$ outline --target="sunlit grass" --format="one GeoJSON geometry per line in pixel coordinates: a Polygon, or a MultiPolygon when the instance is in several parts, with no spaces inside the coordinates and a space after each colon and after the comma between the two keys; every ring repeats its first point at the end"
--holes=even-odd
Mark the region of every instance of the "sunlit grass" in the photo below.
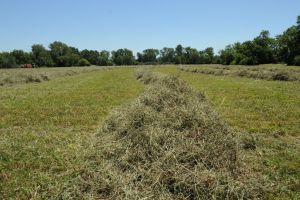
{"type": "MultiPolygon", "coordinates": [[[[76,193],[80,196],[82,188],[87,187],[92,183],[82,179],[82,172],[85,168],[86,156],[89,156],[95,134],[102,121],[113,108],[131,101],[143,90],[143,85],[134,79],[132,67],[110,70],[100,70],[52,79],[44,82],[24,84],[16,84],[0,87],[0,199],[26,199],[73,198],[76,193]]],[[[209,75],[179,71],[175,66],[153,68],[163,73],[170,73],[179,75],[181,79],[185,80],[193,87],[204,92],[212,105],[231,126],[243,135],[252,134],[255,139],[257,147],[255,151],[246,152],[245,156],[250,158],[249,162],[255,162],[257,170],[260,170],[267,174],[281,186],[279,196],[284,199],[295,199],[300,198],[300,164],[300,82],[265,81],[247,78],[209,75]]]]}
{"type": "Polygon", "coordinates": [[[53,80],[48,82],[26,84],[0,88],[0,164],[0,199],[16,198],[23,199],[47,198],[61,196],[68,198],[69,193],[64,188],[77,188],[82,182],[79,177],[84,164],[84,157],[91,147],[92,137],[102,120],[112,108],[129,101],[142,91],[143,86],[133,78],[132,69],[105,70],[96,71],[53,80]]]}
{"type": "Polygon", "coordinates": [[[264,171],[271,179],[275,181],[280,188],[280,198],[287,199],[295,199],[300,198],[300,103],[300,82],[290,82],[259,80],[248,78],[209,75],[197,73],[184,72],[179,70],[175,67],[167,68],[156,68],[155,71],[171,74],[175,74],[189,83],[191,86],[204,92],[212,105],[232,127],[241,132],[242,136],[250,134],[256,139],[257,151],[245,154],[249,157],[249,162],[254,162],[258,170],[264,171]]]}

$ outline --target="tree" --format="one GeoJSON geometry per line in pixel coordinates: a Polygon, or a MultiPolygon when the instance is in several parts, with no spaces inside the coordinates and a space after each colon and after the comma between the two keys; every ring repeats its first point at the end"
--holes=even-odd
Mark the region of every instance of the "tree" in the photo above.
{"type": "Polygon", "coordinates": [[[184,62],[182,63],[191,64],[199,64],[200,62],[200,56],[198,50],[190,47],[186,47],[185,50],[184,54],[180,57],[184,58],[184,62]]]}
{"type": "Polygon", "coordinates": [[[131,50],[124,48],[126,49],[120,49],[116,51],[113,51],[112,54],[112,58],[113,62],[117,65],[130,65],[134,64],[134,59],[133,52],[131,50]]]}
{"type": "Polygon", "coordinates": [[[61,42],[55,41],[49,45],[51,55],[54,62],[56,66],[62,67],[67,66],[76,66],[78,63],[80,59],[80,55],[78,49],[73,47],[69,47],[69,46],[61,42]]]}
{"type": "Polygon", "coordinates": [[[184,54],[183,56],[185,50],[182,45],[179,44],[175,49],[175,63],[177,64],[181,64],[185,63],[184,56],[184,54]]]}
{"type": "Polygon", "coordinates": [[[208,47],[210,48],[206,48],[204,51],[200,51],[199,54],[200,59],[199,63],[204,64],[209,64],[213,63],[214,57],[214,51],[212,47],[208,47]]]}
{"type": "Polygon", "coordinates": [[[270,38],[270,34],[269,31],[263,30],[258,37],[256,37],[253,41],[255,47],[253,50],[255,55],[257,59],[257,63],[261,64],[272,63],[275,61],[275,56],[274,52],[275,46],[275,40],[272,38],[270,38]]]}
{"type": "Polygon", "coordinates": [[[112,65],[112,61],[110,59],[110,53],[111,52],[107,51],[104,50],[100,52],[99,56],[99,60],[98,65],[103,66],[108,66],[112,65]]]}
{"type": "Polygon", "coordinates": [[[235,57],[235,53],[234,48],[230,45],[229,45],[225,47],[225,49],[220,51],[220,54],[221,64],[225,65],[229,65],[230,64],[234,61],[235,57]]]}
{"type": "Polygon", "coordinates": [[[160,55],[159,59],[161,63],[165,63],[166,64],[171,63],[175,63],[175,54],[176,56],[174,48],[169,48],[165,47],[161,50],[160,51],[160,55]]]}
{"type": "Polygon", "coordinates": [[[224,50],[220,51],[220,53],[221,63],[227,65],[231,64],[252,65],[271,63],[273,63],[277,60],[275,58],[276,40],[270,37],[269,35],[269,31],[262,31],[259,36],[250,41],[246,41],[242,43],[236,43],[233,45],[227,46],[224,50]]]}
{"type": "Polygon", "coordinates": [[[31,57],[30,53],[25,52],[22,50],[13,50],[11,53],[11,55],[15,57],[16,63],[16,64],[20,65],[21,64],[26,64],[31,63],[31,57]]]}
{"type": "Polygon", "coordinates": [[[83,58],[81,58],[78,63],[78,66],[90,66],[91,65],[89,61],[87,59],[83,58]]]}
{"type": "Polygon", "coordinates": [[[144,63],[147,64],[153,64],[157,63],[157,57],[159,54],[159,50],[155,49],[147,49],[145,50],[141,53],[137,53],[137,58],[138,62],[144,63]]]}
{"type": "Polygon", "coordinates": [[[294,59],[294,64],[300,66],[300,16],[298,16],[297,21],[297,29],[296,42],[295,40],[296,44],[296,53],[295,53],[296,55],[294,59]]]}
{"type": "Polygon", "coordinates": [[[56,66],[66,66],[67,62],[66,57],[65,57],[68,53],[69,49],[67,45],[61,42],[55,41],[49,45],[51,55],[54,62],[56,66]]]}
{"type": "Polygon", "coordinates": [[[99,63],[100,55],[98,51],[94,50],[88,50],[86,49],[80,52],[81,57],[89,61],[89,63],[93,64],[94,65],[100,64],[99,63]]]}
{"type": "Polygon", "coordinates": [[[4,53],[0,53],[0,68],[10,68],[17,67],[16,61],[15,57],[11,55],[11,54],[7,52],[2,52],[4,53]]]}
{"type": "Polygon", "coordinates": [[[54,63],[52,59],[49,51],[46,50],[44,46],[39,44],[34,44],[36,45],[32,45],[32,58],[34,63],[38,66],[47,66],[49,67],[54,65],[54,63]]]}
{"type": "Polygon", "coordinates": [[[214,49],[211,47],[209,47],[204,50],[205,55],[207,58],[207,63],[204,64],[211,64],[213,62],[214,54],[214,49]]]}
{"type": "Polygon", "coordinates": [[[297,54],[297,50],[296,52],[297,46],[297,41],[296,43],[297,34],[297,30],[296,26],[293,26],[289,28],[281,35],[277,36],[278,47],[277,48],[277,56],[279,60],[284,62],[288,64],[288,65],[292,65],[295,57],[297,54]]]}

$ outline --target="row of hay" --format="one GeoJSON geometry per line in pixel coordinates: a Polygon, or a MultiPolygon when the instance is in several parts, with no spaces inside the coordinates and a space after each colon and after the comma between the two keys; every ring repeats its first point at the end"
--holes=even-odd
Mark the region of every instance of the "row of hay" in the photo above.
{"type": "Polygon", "coordinates": [[[89,72],[101,69],[107,69],[104,67],[70,67],[66,68],[45,68],[23,69],[1,69],[0,72],[0,86],[11,85],[27,83],[37,83],[51,80],[57,78],[75,75],[81,73],[85,72],[89,72]]]}
{"type": "Polygon", "coordinates": [[[94,194],[97,198],[110,199],[250,199],[261,198],[265,197],[265,191],[257,177],[240,167],[238,147],[235,137],[235,132],[227,126],[210,106],[202,93],[195,91],[182,81],[173,76],[164,76],[150,72],[138,71],[135,77],[147,85],[145,91],[133,102],[112,112],[104,123],[96,138],[93,155],[90,159],[95,167],[92,177],[96,178],[93,182],[94,194]]]}
{"type": "Polygon", "coordinates": [[[231,68],[226,66],[222,67],[218,66],[219,67],[203,68],[181,67],[179,67],[180,70],[188,72],[199,73],[215,75],[220,76],[237,76],[250,78],[259,79],[269,80],[284,81],[300,81],[300,70],[294,70],[288,69],[284,70],[280,69],[269,69],[261,67],[261,69],[257,68],[259,67],[254,68],[248,67],[233,67],[231,68]]]}

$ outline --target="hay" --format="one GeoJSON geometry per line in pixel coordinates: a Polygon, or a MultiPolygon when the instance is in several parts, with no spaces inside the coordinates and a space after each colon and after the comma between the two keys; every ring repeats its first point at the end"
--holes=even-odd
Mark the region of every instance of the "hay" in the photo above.
{"type": "Polygon", "coordinates": [[[52,80],[57,78],[71,76],[81,73],[94,71],[102,69],[107,69],[103,67],[70,67],[62,68],[64,67],[60,68],[41,68],[25,69],[21,68],[17,69],[1,69],[0,72],[0,86],[9,86],[17,84],[34,83],[39,83],[52,80]]]}
{"type": "Polygon", "coordinates": [[[239,169],[238,152],[234,131],[225,124],[214,110],[210,107],[203,94],[195,91],[177,78],[172,76],[163,76],[148,72],[137,71],[136,77],[143,82],[149,84],[142,95],[130,104],[111,113],[104,123],[98,134],[95,149],[98,159],[99,170],[97,195],[102,198],[121,199],[239,199],[260,198],[263,192],[251,178],[243,174],[239,169]]]}
{"type": "Polygon", "coordinates": [[[282,69],[270,68],[262,66],[256,66],[258,67],[250,66],[252,67],[240,66],[221,66],[217,65],[215,66],[211,65],[213,66],[204,66],[192,67],[188,66],[182,67],[178,67],[178,69],[187,72],[198,73],[214,75],[219,76],[230,76],[237,77],[235,76],[257,79],[271,80],[278,81],[300,81],[300,70],[296,69],[282,69]]]}

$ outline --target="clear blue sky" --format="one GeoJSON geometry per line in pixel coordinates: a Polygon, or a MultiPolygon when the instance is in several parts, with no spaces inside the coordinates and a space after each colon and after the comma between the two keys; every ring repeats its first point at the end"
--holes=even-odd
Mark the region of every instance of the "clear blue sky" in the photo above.
{"type": "Polygon", "coordinates": [[[282,33],[288,27],[295,24],[297,15],[300,15],[300,0],[0,0],[0,51],[7,51],[18,49],[30,50],[32,44],[42,44],[46,46],[53,41],[61,41],[80,49],[112,50],[125,47],[131,49],[135,52],[148,48],[174,47],[178,44],[203,49],[209,46],[219,49],[237,41],[243,41],[251,39],[258,35],[262,29],[270,30],[272,36],[282,33]]]}

